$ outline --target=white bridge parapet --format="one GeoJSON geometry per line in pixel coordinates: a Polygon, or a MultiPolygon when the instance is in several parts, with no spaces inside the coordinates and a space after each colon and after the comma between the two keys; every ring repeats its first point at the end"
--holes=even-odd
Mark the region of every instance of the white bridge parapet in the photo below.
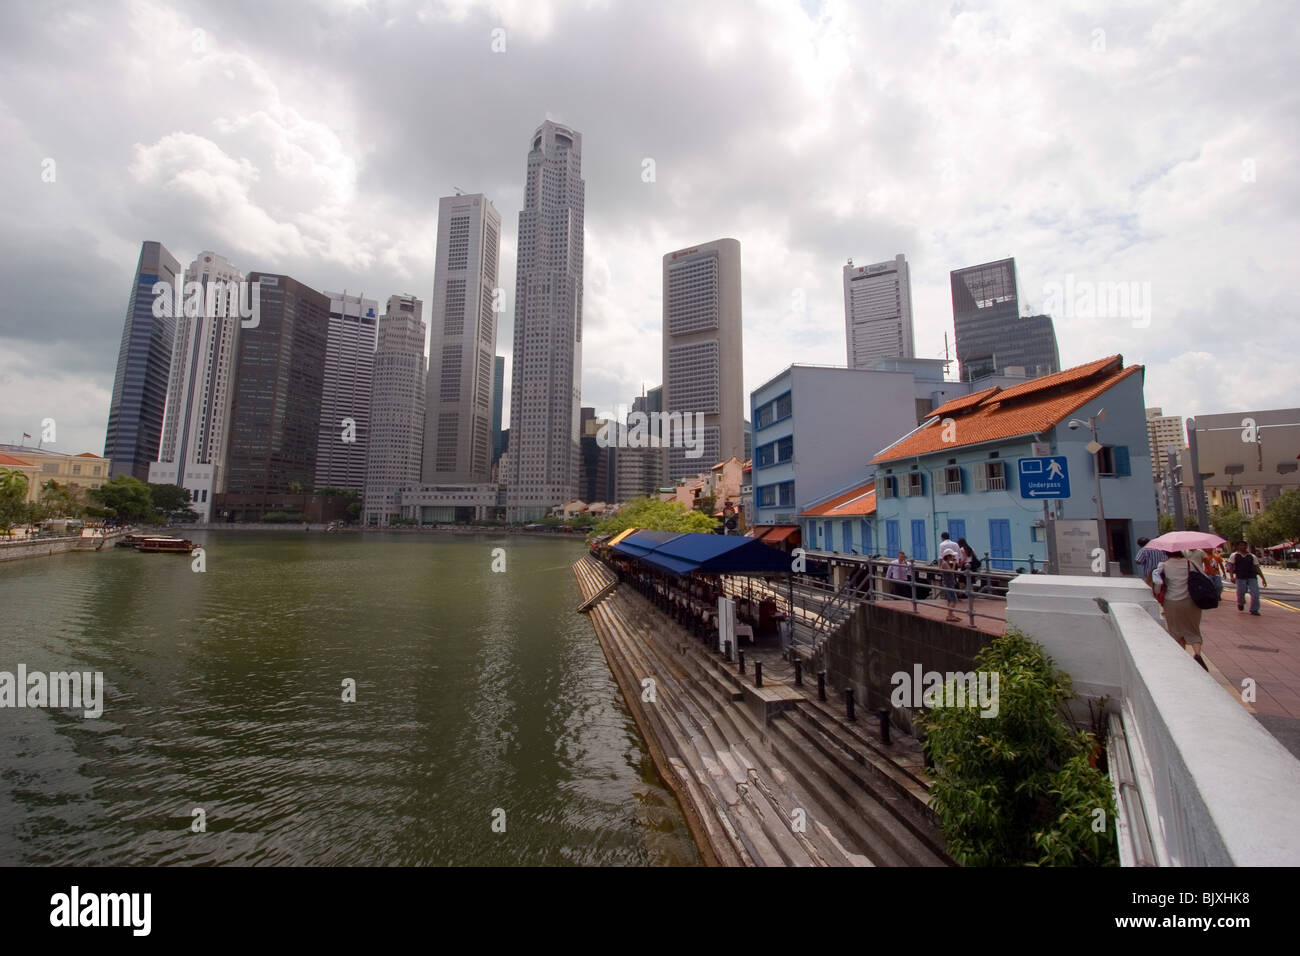
{"type": "Polygon", "coordinates": [[[1022,574],[1010,583],[1006,620],[1043,646],[1059,667],[1071,674],[1077,693],[1087,697],[1109,696],[1111,712],[1121,716],[1133,780],[1116,779],[1123,759],[1109,761],[1118,792],[1120,851],[1124,866],[1152,862],[1164,866],[1300,866],[1300,763],[1176,643],[1160,623],[1159,608],[1146,585],[1137,579],[1022,574]],[[1138,800],[1123,791],[1135,786],[1138,800]]]}

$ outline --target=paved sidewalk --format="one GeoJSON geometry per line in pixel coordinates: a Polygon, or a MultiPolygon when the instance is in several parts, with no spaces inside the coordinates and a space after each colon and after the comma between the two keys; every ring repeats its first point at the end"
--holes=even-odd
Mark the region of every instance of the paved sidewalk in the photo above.
{"type": "Polygon", "coordinates": [[[1256,683],[1255,711],[1261,715],[1300,719],[1300,601],[1268,597],[1261,600],[1261,612],[1258,617],[1236,609],[1234,593],[1229,586],[1219,607],[1202,614],[1203,653],[1237,689],[1241,689],[1243,679],[1253,678],[1256,683]]]}

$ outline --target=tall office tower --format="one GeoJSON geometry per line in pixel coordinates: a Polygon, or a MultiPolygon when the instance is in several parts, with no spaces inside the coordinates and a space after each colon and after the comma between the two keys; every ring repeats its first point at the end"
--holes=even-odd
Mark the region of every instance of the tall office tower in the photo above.
{"type": "MultiPolygon", "coordinates": [[[[696,412],[704,415],[703,450],[699,456],[674,435],[664,453],[665,480],[670,483],[683,476],[695,474],[726,458],[743,456],[743,371],[740,243],[728,238],[665,254],[663,258],[663,412],[671,418],[679,414],[694,423],[696,412]]],[[[691,435],[691,444],[700,441],[698,436],[691,435]]]]}
{"type": "Polygon", "coordinates": [[[258,327],[242,328],[238,340],[230,429],[227,444],[227,493],[246,497],[242,504],[255,511],[260,501],[270,504],[269,497],[291,493],[296,484],[305,493],[316,487],[316,457],[324,380],[330,307],[329,297],[287,276],[252,272],[246,280],[260,285],[260,314],[258,327]]]}
{"type": "Polygon", "coordinates": [[[1038,377],[1060,371],[1059,355],[1052,320],[1046,315],[1020,317],[1014,259],[1010,258],[950,272],[955,328],[956,349],[961,380],[968,382],[987,375],[1038,377]]]}
{"type": "Polygon", "coordinates": [[[492,417],[492,465],[496,467],[504,450],[504,438],[502,428],[504,384],[504,356],[494,356],[493,365],[493,394],[492,417]]]}
{"type": "Polygon", "coordinates": [[[524,207],[519,218],[512,373],[509,483],[507,514],[509,521],[532,520],[544,516],[552,506],[574,498],[578,490],[585,185],[581,177],[581,133],[547,120],[534,132],[528,157],[524,207]]]}
{"type": "Polygon", "coordinates": [[[324,292],[330,299],[330,308],[321,412],[318,428],[315,487],[336,487],[362,491],[365,483],[367,450],[370,434],[370,414],[374,356],[377,339],[378,301],[346,293],[324,292]]]}
{"type": "Polygon", "coordinates": [[[377,349],[375,353],[370,415],[370,432],[363,506],[365,524],[385,526],[401,514],[400,492],[420,484],[425,416],[426,362],[424,353],[426,329],[422,316],[422,300],[408,295],[394,295],[389,298],[385,313],[379,324],[377,349]]]}
{"type": "Polygon", "coordinates": [[[191,506],[205,521],[210,520],[214,495],[224,491],[224,463],[232,394],[232,377],[241,318],[239,313],[241,273],[227,259],[211,251],[201,252],[185,271],[186,305],[192,301],[197,308],[184,308],[175,316],[176,328],[162,439],[157,461],[150,464],[149,482],[180,485],[191,492],[191,506]],[[193,282],[202,290],[201,297],[190,297],[193,282]]]}
{"type": "Polygon", "coordinates": [[[440,200],[433,300],[430,319],[431,329],[422,480],[424,484],[480,483],[490,481],[492,446],[492,376],[496,339],[496,315],[493,309],[498,270],[500,215],[483,194],[444,197],[440,200]]]}
{"type": "Polygon", "coordinates": [[[174,307],[160,317],[154,315],[154,284],[161,282],[169,285],[169,291],[162,293],[171,299],[181,264],[158,241],[145,241],[142,246],[131,289],[120,347],[106,433],[104,457],[110,459],[110,476],[130,475],[147,482],[150,463],[157,459],[161,440],[175,332],[174,307]]]}
{"type": "Polygon", "coordinates": [[[1164,477],[1169,465],[1169,451],[1171,447],[1181,451],[1187,448],[1183,420],[1180,416],[1164,416],[1161,408],[1146,408],[1146,416],[1149,444],[1152,459],[1153,479],[1158,480],[1164,477]]]}
{"type": "Polygon", "coordinates": [[[904,255],[900,254],[893,260],[855,267],[851,258],[843,270],[848,367],[865,369],[871,360],[880,357],[914,357],[913,327],[909,267],[904,255]]]}

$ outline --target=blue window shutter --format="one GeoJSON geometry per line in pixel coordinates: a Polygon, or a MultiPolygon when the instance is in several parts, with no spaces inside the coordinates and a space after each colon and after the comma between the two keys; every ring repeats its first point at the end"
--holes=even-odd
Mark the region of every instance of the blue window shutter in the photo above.
{"type": "Polygon", "coordinates": [[[913,559],[917,561],[928,561],[927,553],[925,523],[924,519],[913,519],[911,523],[912,533],[912,539],[913,559]]]}
{"type": "Polygon", "coordinates": [[[1129,450],[1127,446],[1115,446],[1113,450],[1115,469],[1115,473],[1117,477],[1131,477],[1129,450]]]}

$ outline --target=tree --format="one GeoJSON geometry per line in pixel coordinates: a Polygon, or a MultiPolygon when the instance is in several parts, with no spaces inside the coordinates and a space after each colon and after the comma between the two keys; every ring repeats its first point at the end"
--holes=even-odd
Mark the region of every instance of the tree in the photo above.
{"type": "Polygon", "coordinates": [[[11,532],[14,525],[23,521],[26,517],[28,512],[26,499],[28,490],[28,478],[26,474],[16,469],[0,468],[0,531],[7,535],[11,532]]]}
{"type": "Polygon", "coordinates": [[[1158,529],[1160,534],[1164,534],[1175,530],[1174,525],[1174,517],[1169,514],[1160,514],[1158,520],[1158,529]]]}
{"type": "Polygon", "coordinates": [[[347,519],[349,523],[355,522],[360,515],[362,508],[360,501],[352,501],[346,508],[347,519]]]}
{"type": "Polygon", "coordinates": [[[150,486],[130,475],[120,475],[110,481],[87,492],[87,496],[100,508],[110,512],[112,516],[124,521],[145,521],[153,518],[154,510],[150,486]]]}
{"type": "Polygon", "coordinates": [[[713,532],[717,524],[716,519],[704,513],[691,510],[676,502],[666,502],[647,497],[634,499],[623,506],[619,513],[596,524],[594,533],[611,535],[630,528],[649,530],[706,533],[713,532]]]}
{"type": "Polygon", "coordinates": [[[1234,542],[1242,539],[1242,533],[1245,523],[1244,518],[1238,509],[1224,506],[1215,506],[1210,518],[1210,525],[1213,532],[1228,541],[1234,542]]]}
{"type": "Polygon", "coordinates": [[[996,714],[983,716],[978,703],[927,709],[923,719],[927,747],[935,765],[931,802],[941,822],[949,851],[959,863],[969,866],[1042,865],[1118,865],[1112,785],[1106,776],[1089,763],[1100,747],[1093,733],[1073,729],[1064,716],[1064,706],[1074,696],[1069,675],[1057,669],[1042,647],[1012,627],[976,655],[978,671],[998,676],[996,714]],[[1105,825],[1100,833],[1093,829],[1100,810],[1105,825]]]}
{"type": "Polygon", "coordinates": [[[195,520],[200,516],[191,508],[192,496],[190,491],[181,486],[173,484],[149,484],[152,506],[165,518],[171,520],[195,520]]]}
{"type": "Polygon", "coordinates": [[[1279,537],[1274,543],[1280,543],[1285,540],[1300,540],[1300,490],[1288,490],[1270,503],[1265,512],[1275,524],[1279,537]]]}
{"type": "Polygon", "coordinates": [[[1189,512],[1184,517],[1184,530],[1194,531],[1199,530],[1199,522],[1195,512],[1189,512]]]}
{"type": "Polygon", "coordinates": [[[1284,534],[1274,514],[1269,509],[1255,516],[1246,526],[1243,533],[1244,538],[1250,545],[1258,547],[1268,547],[1288,539],[1284,534]]]}

